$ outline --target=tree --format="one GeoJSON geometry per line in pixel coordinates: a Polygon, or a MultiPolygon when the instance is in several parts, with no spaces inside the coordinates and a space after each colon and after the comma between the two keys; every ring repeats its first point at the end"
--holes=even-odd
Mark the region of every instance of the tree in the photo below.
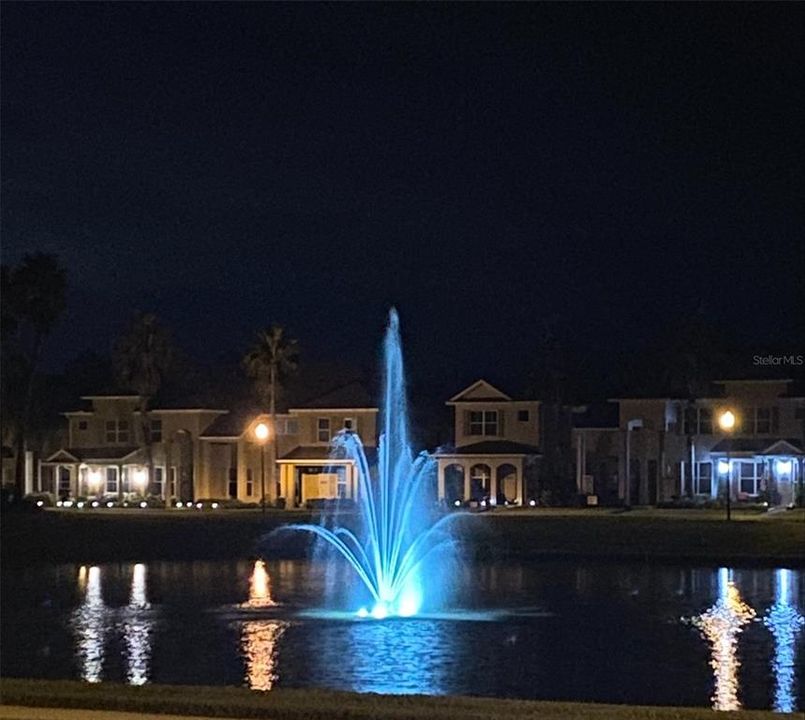
{"type": "Polygon", "coordinates": [[[146,453],[147,469],[147,487],[150,487],[153,477],[153,453],[151,433],[150,403],[159,391],[171,366],[174,355],[174,348],[170,333],[160,322],[156,315],[149,313],[137,313],[126,332],[115,344],[113,351],[113,363],[118,378],[123,387],[139,395],[139,414],[143,444],[146,453]]]}
{"type": "Polygon", "coordinates": [[[67,285],[66,273],[55,255],[44,253],[25,254],[17,267],[3,267],[1,280],[3,288],[2,335],[4,376],[3,393],[5,413],[10,411],[14,421],[14,435],[16,456],[15,481],[17,498],[23,496],[25,488],[25,462],[38,367],[45,342],[64,310],[67,285]]]}
{"type": "MultiPolygon", "coordinates": [[[[268,409],[271,419],[272,439],[270,444],[271,454],[269,465],[269,494],[273,500],[276,493],[275,472],[277,450],[276,439],[276,402],[278,390],[285,377],[297,368],[298,347],[296,340],[286,338],[284,328],[275,324],[267,330],[259,331],[256,336],[255,343],[242,360],[247,374],[254,382],[254,388],[262,410],[268,409]]],[[[265,504],[265,498],[261,499],[265,504]]]]}

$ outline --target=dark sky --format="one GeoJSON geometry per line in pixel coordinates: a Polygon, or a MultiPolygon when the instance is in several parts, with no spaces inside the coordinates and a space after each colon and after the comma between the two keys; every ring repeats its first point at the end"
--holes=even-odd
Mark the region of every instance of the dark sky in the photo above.
{"type": "Polygon", "coordinates": [[[544,321],[555,323],[607,373],[701,305],[716,327],[749,348],[776,341],[795,353],[803,350],[803,156],[805,39],[802,4],[371,4],[3,3],[2,8],[2,255],[7,263],[34,249],[59,253],[70,274],[69,309],[48,351],[54,367],[85,349],[105,351],[135,307],[159,312],[189,352],[211,362],[225,352],[241,354],[254,330],[275,320],[299,338],[308,355],[365,364],[375,358],[387,308],[394,303],[401,313],[410,370],[418,382],[450,394],[478,375],[515,383],[526,377],[544,321]]]}

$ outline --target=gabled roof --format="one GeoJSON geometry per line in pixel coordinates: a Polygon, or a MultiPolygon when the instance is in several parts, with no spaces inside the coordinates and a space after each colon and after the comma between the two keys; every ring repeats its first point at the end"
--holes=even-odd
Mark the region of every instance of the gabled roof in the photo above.
{"type": "Polygon", "coordinates": [[[507,456],[540,455],[539,447],[510,441],[483,441],[476,443],[455,448],[451,451],[438,451],[436,455],[448,456],[463,455],[503,455],[507,456]]]}
{"type": "Polygon", "coordinates": [[[62,462],[66,463],[85,462],[113,462],[125,460],[131,460],[142,449],[138,447],[125,446],[121,447],[79,448],[62,448],[45,459],[44,462],[49,463],[62,462]]]}
{"type": "Polygon", "coordinates": [[[513,400],[510,396],[495,387],[485,380],[480,379],[475,382],[449,399],[448,404],[459,402],[508,401],[513,400]]]}
{"type": "Polygon", "coordinates": [[[778,439],[760,438],[726,438],[721,440],[713,446],[711,453],[719,454],[734,453],[746,453],[760,455],[803,455],[803,449],[800,441],[793,438],[778,439]]]}
{"type": "Polygon", "coordinates": [[[378,410],[368,391],[361,383],[354,381],[335,388],[323,394],[294,406],[291,410],[339,409],[355,409],[378,410]]]}
{"type": "Polygon", "coordinates": [[[242,411],[228,412],[215,418],[211,424],[200,434],[200,438],[219,437],[240,437],[245,431],[247,425],[252,419],[261,413],[256,410],[252,411],[240,410],[242,411]]]}

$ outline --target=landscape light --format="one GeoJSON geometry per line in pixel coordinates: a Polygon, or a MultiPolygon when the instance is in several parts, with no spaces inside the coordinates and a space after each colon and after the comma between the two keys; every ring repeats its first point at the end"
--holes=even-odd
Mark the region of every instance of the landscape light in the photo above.
{"type": "Polygon", "coordinates": [[[361,607],[357,612],[357,616],[363,618],[365,618],[369,616],[368,610],[364,607],[361,607]]]}
{"type": "Polygon", "coordinates": [[[109,501],[106,503],[106,507],[108,508],[112,508],[114,505],[115,504],[111,501],[109,501]]]}
{"type": "Polygon", "coordinates": [[[183,505],[182,501],[177,501],[175,506],[177,507],[175,508],[182,508],[183,506],[183,505]]]}
{"type": "Polygon", "coordinates": [[[77,501],[77,508],[83,508],[85,504],[83,501],[79,501],[78,503],[77,501]]]}
{"type": "Polygon", "coordinates": [[[62,507],[63,506],[63,502],[60,500],[56,502],[56,506],[58,507],[62,507]]]}
{"type": "Polygon", "coordinates": [[[139,505],[140,508],[147,508],[148,505],[146,501],[141,501],[139,505]]]}
{"type": "Polygon", "coordinates": [[[42,507],[44,506],[44,502],[42,500],[38,500],[40,501],[37,501],[36,506],[41,508],[42,507]]]}
{"type": "Polygon", "coordinates": [[[203,505],[201,502],[197,502],[199,503],[196,503],[196,508],[198,509],[202,509],[203,505]]]}
{"type": "Polygon", "coordinates": [[[534,507],[537,505],[536,500],[532,499],[529,502],[529,506],[534,507]]]}
{"type": "Polygon", "coordinates": [[[63,502],[63,507],[72,507],[73,503],[73,501],[69,500],[67,500],[63,502]]]}
{"type": "Polygon", "coordinates": [[[461,505],[461,501],[458,499],[456,499],[454,503],[455,508],[456,507],[460,507],[461,505]]]}
{"type": "Polygon", "coordinates": [[[217,502],[213,502],[211,507],[213,508],[211,509],[218,509],[219,505],[217,502]]]}
{"type": "Polygon", "coordinates": [[[93,501],[91,504],[92,507],[95,508],[99,507],[99,504],[101,504],[97,501],[93,501]]]}

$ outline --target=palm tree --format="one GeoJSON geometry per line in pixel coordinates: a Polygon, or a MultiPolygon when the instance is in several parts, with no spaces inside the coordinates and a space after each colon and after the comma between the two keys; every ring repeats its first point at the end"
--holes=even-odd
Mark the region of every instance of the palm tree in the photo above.
{"type": "MultiPolygon", "coordinates": [[[[257,397],[263,410],[267,407],[271,418],[272,438],[270,445],[269,480],[269,495],[273,501],[276,494],[275,471],[277,450],[276,437],[276,401],[279,385],[287,375],[295,370],[297,366],[298,348],[296,339],[286,339],[284,328],[275,324],[268,329],[259,331],[256,335],[255,342],[251,349],[243,358],[243,363],[248,376],[253,379],[257,397]]],[[[265,496],[261,500],[265,505],[265,496]]]]}
{"type": "Polygon", "coordinates": [[[122,385],[139,396],[139,408],[143,445],[146,453],[147,469],[147,488],[149,488],[153,477],[153,452],[151,434],[150,403],[161,387],[166,375],[170,368],[174,354],[174,346],[169,332],[160,322],[156,315],[149,313],[137,313],[127,331],[115,344],[113,351],[113,361],[118,378],[122,385]]]}
{"type": "Polygon", "coordinates": [[[45,341],[64,310],[67,283],[65,271],[55,255],[43,253],[25,254],[19,266],[2,269],[3,300],[2,329],[4,352],[4,371],[14,368],[19,371],[12,374],[17,378],[12,384],[4,383],[4,406],[9,394],[23,393],[13,405],[17,406],[15,436],[16,455],[15,480],[17,497],[22,497],[25,489],[25,459],[37,371],[45,341]]]}

